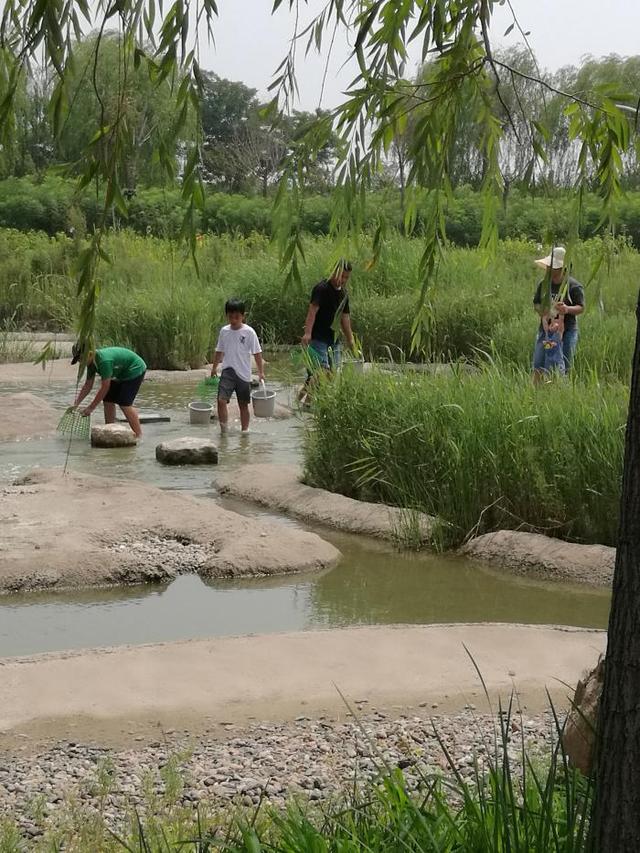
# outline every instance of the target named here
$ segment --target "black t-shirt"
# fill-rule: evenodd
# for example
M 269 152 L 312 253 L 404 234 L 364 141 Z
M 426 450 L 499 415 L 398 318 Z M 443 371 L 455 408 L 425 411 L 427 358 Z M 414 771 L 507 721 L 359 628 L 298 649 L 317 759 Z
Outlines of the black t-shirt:
M 322 280 L 312 290 L 310 302 L 318 307 L 312 331 L 312 339 L 325 343 L 331 347 L 335 342 L 335 336 L 332 326 L 337 312 L 346 296 L 346 300 L 341 313 L 350 314 L 349 300 L 345 290 L 341 287 L 336 289 L 329 280 Z
M 577 305 L 584 306 L 585 302 L 584 291 L 584 287 L 575 279 L 569 276 L 568 283 L 569 285 L 563 301 L 565 305 Z M 564 317 L 564 330 L 576 327 L 577 323 L 577 316 L 572 314 L 566 314 Z M 537 286 L 533 301 L 535 307 L 542 303 L 542 287 L 545 281 L 541 281 Z M 562 283 L 552 283 L 552 297 L 555 301 L 562 287 Z

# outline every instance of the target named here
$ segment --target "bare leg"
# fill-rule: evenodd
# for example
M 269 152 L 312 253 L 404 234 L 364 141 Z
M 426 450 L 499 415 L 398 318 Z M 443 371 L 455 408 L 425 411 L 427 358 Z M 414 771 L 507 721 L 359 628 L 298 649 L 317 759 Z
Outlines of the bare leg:
M 228 418 L 228 401 L 225 400 L 219 397 L 217 401 L 217 405 L 218 419 L 221 431 L 221 432 L 225 432 L 227 428 Z
M 546 375 L 544 370 L 538 369 L 534 369 L 532 377 L 534 385 L 538 385 L 544 381 Z
M 116 422 L 116 407 L 115 403 L 103 401 L 105 424 L 111 424 Z
M 250 416 L 249 403 L 238 402 L 240 414 L 241 428 L 243 432 L 249 430 Z
M 133 406 L 122 406 L 120 407 L 132 430 L 139 439 L 142 435 L 142 430 L 137 411 Z

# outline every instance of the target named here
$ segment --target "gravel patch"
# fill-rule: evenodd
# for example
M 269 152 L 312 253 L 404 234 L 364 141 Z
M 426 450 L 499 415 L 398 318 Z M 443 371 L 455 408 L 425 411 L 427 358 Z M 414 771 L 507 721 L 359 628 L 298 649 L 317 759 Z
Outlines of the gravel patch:
M 490 715 L 477 712 L 472 704 L 457 714 L 439 715 L 436 704 L 425 708 L 417 714 L 399 716 L 366 709 L 366 703 L 359 703 L 358 719 L 323 716 L 313 720 L 302 716 L 291 722 L 279 724 L 256 724 L 249 728 L 221 722 L 213 732 L 195 738 L 186 731 L 167 730 L 157 741 L 117 750 L 70 741 L 56 743 L 35 754 L 0 753 L 0 814 L 16 821 L 25 834 L 35 837 L 61 820 L 67 808 L 80 806 L 102 812 L 110 825 L 117 826 L 125 809 L 142 805 L 150 796 L 163 794 L 170 785 L 184 804 L 232 802 L 250 808 L 265 799 L 278 806 L 293 794 L 320 802 L 356 780 L 363 782 L 379 777 L 381 767 L 402 768 L 410 789 L 418 788 L 426 775 L 451 773 L 439 739 L 443 742 L 462 776 L 472 778 L 476 761 L 481 768 L 494 753 L 495 721 Z M 520 754 L 522 735 L 531 751 L 546 754 L 555 737 L 555 726 L 550 713 L 528 717 L 525 711 L 509 720 L 510 744 L 516 763 Z

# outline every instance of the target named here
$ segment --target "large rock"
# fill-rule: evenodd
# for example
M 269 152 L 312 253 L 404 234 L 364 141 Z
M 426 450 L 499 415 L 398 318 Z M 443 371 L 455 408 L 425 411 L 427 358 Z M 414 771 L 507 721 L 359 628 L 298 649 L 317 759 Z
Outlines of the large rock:
M 218 451 L 212 440 L 202 438 L 184 437 L 164 442 L 156 446 L 156 460 L 164 464 L 171 465 L 183 465 L 188 464 L 193 465 L 218 464 Z
M 101 448 L 119 448 L 133 446 L 137 445 L 137 437 L 128 425 L 115 423 L 113 424 L 97 425 L 92 427 L 91 432 L 91 446 Z
M 578 682 L 571 710 L 568 716 L 562 738 L 563 746 L 572 766 L 578 769 L 585 775 L 590 775 L 593 761 L 593 752 L 599 705 L 602 693 L 604 678 L 604 660 L 601 656 L 596 666 L 584 679 Z

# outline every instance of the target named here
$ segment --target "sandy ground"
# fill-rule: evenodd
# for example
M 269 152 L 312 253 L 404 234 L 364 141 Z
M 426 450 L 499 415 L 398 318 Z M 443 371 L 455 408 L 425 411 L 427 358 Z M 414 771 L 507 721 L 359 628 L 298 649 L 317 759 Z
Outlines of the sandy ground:
M 133 481 L 121 481 L 72 473 L 63 474 L 62 469 L 38 470 L 11 486 L 0 489 L 0 591 L 9 591 L 159 581 L 165 581 L 183 573 L 196 572 L 204 577 L 228 577 L 321 569 L 336 564 L 340 553 L 316 534 L 242 517 L 210 502 Z
M 51 361 L 47 363 L 44 370 L 41 365 L 36 365 L 30 362 L 0 364 L 0 384 L 6 383 L 27 384 L 31 387 L 43 386 L 51 382 L 77 382 L 77 366 L 72 366 L 69 359 L 64 358 Z M 197 382 L 210 375 L 210 366 L 198 369 L 181 371 L 177 370 L 147 370 L 145 381 L 170 383 Z
M 584 545 L 566 542 L 539 534 L 505 530 L 483 535 L 471 540 L 460 550 L 464 555 L 486 562 L 493 567 L 504 568 L 519 574 L 549 580 L 557 580 L 581 583 L 597 586 L 611 586 L 615 561 L 615 548 L 599 545 Z
M 471 654 L 492 696 L 509 696 L 514 687 L 529 710 L 547 705 L 546 689 L 562 700 L 583 673 L 605 648 L 605 632 L 537 626 L 481 624 L 351 628 L 327 631 L 226 638 L 0 660 L 0 731 L 5 732 L 0 747 L 19 735 L 123 740 L 135 731 L 158 734 L 158 728 L 176 726 L 197 729 L 198 721 L 237 722 L 255 718 L 265 720 L 291 719 L 302 713 L 309 717 L 345 707 L 339 691 L 349 700 L 378 707 L 442 702 L 462 706 L 483 693 Z
M 77 366 L 72 366 L 68 358 L 49 361 L 43 370 L 42 365 L 36 365 L 30 362 L 0 364 L 0 383 L 14 383 L 19 384 L 28 383 L 30 387 L 46 385 L 50 382 L 77 382 Z M 210 374 L 210 370 L 204 368 L 195 370 L 179 371 L 157 370 L 148 370 L 145 381 L 175 382 L 193 381 L 197 383 Z
M 302 484 L 299 479 L 300 473 L 296 465 L 259 464 L 248 464 L 232 474 L 220 474 L 215 483 L 222 493 L 244 500 L 256 502 L 269 508 L 291 514 L 307 522 L 320 523 L 344 531 L 369 535 L 386 539 L 394 539 L 408 521 L 407 513 L 397 508 L 359 501 L 334 493 Z M 431 522 L 429 516 L 423 515 L 419 518 L 424 540 L 428 539 Z
M 30 393 L 23 392 L 12 394 L 0 394 L 0 441 L 15 441 L 46 436 L 54 433 L 61 414 L 44 400 Z

